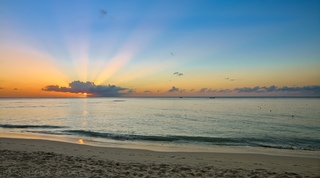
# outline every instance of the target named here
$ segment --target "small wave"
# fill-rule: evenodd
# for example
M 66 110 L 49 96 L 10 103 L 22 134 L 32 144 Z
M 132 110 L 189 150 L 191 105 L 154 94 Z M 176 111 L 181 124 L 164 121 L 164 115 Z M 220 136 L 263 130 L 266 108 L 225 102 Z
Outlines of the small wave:
M 188 136 L 161 136 L 141 135 L 125 134 L 105 133 L 91 131 L 79 130 L 63 130 L 62 132 L 70 133 L 89 137 L 95 137 L 112 139 L 117 140 L 126 140 L 131 141 L 129 140 L 145 141 L 174 142 L 202 142 L 217 143 L 228 142 L 232 143 L 237 141 L 235 139 L 223 138 L 208 137 Z
M 54 129 L 65 128 L 69 128 L 65 126 L 61 126 L 47 125 L 20 125 L 4 124 L 0 124 L 0 127 L 3 128 L 13 129 L 18 128 L 16 129 L 32 128 L 41 128 Z
M 82 130 L 63 130 L 62 132 L 69 134 L 74 134 L 89 137 L 94 137 L 110 139 L 122 141 L 146 141 L 159 142 L 182 143 L 195 143 L 224 146 L 244 146 L 261 147 L 281 149 L 302 150 L 320 150 L 320 144 L 313 144 L 320 141 L 316 139 L 314 140 L 307 139 L 309 140 L 300 140 L 300 143 L 291 144 L 293 143 L 291 139 L 281 140 L 277 141 L 273 139 L 267 138 L 224 138 L 212 137 L 190 136 L 176 136 L 172 135 L 168 136 L 162 136 L 140 135 L 125 134 L 105 133 Z
M 124 102 L 126 100 L 121 100 L 117 99 L 119 100 L 113 100 L 113 102 Z
M 69 133 L 56 132 L 52 131 L 33 131 L 35 130 L 31 131 L 28 130 L 24 132 L 27 132 L 40 134 L 44 134 L 59 135 L 73 135 L 71 133 L 67 134 Z

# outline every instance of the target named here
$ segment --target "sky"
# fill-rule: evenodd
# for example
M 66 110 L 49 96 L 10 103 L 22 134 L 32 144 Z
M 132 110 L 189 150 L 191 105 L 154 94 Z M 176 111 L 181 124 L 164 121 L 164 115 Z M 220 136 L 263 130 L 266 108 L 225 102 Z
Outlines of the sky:
M 79 97 L 102 96 L 108 97 L 127 96 L 320 96 L 320 1 L 316 0 L 195 0 L 138 0 L 132 1 L 124 0 L 0 0 L 0 97 Z

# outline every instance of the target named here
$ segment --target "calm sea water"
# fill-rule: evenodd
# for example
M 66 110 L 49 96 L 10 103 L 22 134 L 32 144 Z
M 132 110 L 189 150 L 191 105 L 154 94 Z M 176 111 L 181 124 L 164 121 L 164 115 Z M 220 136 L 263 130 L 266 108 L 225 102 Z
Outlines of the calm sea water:
M 165 143 L 199 145 L 266 147 L 281 149 L 312 150 L 320 150 L 320 98 L 218 98 L 214 99 L 202 98 L 79 98 L 69 99 L 0 99 L 0 131 L 14 133 L 30 133 L 56 135 L 68 137 L 83 138 L 100 141 L 109 140 L 157 143 Z

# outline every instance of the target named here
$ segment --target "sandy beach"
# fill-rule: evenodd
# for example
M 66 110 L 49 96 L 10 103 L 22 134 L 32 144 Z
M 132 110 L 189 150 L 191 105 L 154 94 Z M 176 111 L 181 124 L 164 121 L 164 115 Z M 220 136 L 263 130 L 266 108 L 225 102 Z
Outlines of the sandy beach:
M 114 148 L 108 147 L 101 147 L 55 141 L 32 139 L 4 138 L 0 138 L 0 177 L 320 177 L 320 157 L 314 157 L 276 156 L 261 154 L 239 153 L 188 152 L 160 152 L 137 149 Z

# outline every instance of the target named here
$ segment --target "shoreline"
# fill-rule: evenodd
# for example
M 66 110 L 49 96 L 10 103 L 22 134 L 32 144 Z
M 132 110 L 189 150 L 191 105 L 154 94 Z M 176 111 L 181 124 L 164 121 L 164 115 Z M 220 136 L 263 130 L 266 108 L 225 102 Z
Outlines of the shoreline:
M 146 150 L 160 152 L 201 152 L 224 153 L 235 153 L 256 154 L 260 154 L 278 156 L 308 157 L 313 158 L 320 158 L 320 151 L 304 150 L 282 149 L 263 147 L 226 146 L 210 145 L 179 144 L 169 143 L 142 142 L 140 141 L 122 141 L 103 139 L 95 139 L 83 137 L 69 136 L 63 136 L 42 134 L 30 133 L 9 132 L 5 132 L 0 129 L 0 138 L 8 138 L 27 139 L 46 140 L 60 142 L 85 145 L 97 147 L 105 147 L 118 148 L 131 149 Z
M 162 175 L 169 177 L 199 177 L 224 176 L 233 175 L 239 177 L 253 177 L 253 175 L 260 177 L 281 176 L 309 176 L 313 177 L 320 176 L 320 158 L 316 158 L 297 156 L 288 156 L 270 155 L 258 153 L 229 153 L 207 152 L 166 152 L 152 151 L 144 149 L 123 148 L 115 147 L 103 147 L 57 141 L 36 139 L 6 138 L 0 136 L 1 165 L 2 171 L 0 176 L 4 177 L 20 172 L 25 173 L 33 173 L 37 171 L 42 174 L 43 171 L 41 165 L 35 163 L 48 164 L 52 174 L 55 173 L 52 167 L 60 167 L 60 169 L 67 167 L 73 168 L 65 170 L 76 170 L 77 175 L 95 175 L 95 171 L 100 170 L 101 175 L 114 176 L 126 175 L 130 177 L 142 177 Z M 116 171 L 104 172 L 110 168 Z M 82 169 L 87 166 L 93 169 Z M 25 162 L 32 162 L 27 164 Z M 16 172 L 13 170 L 20 170 Z

